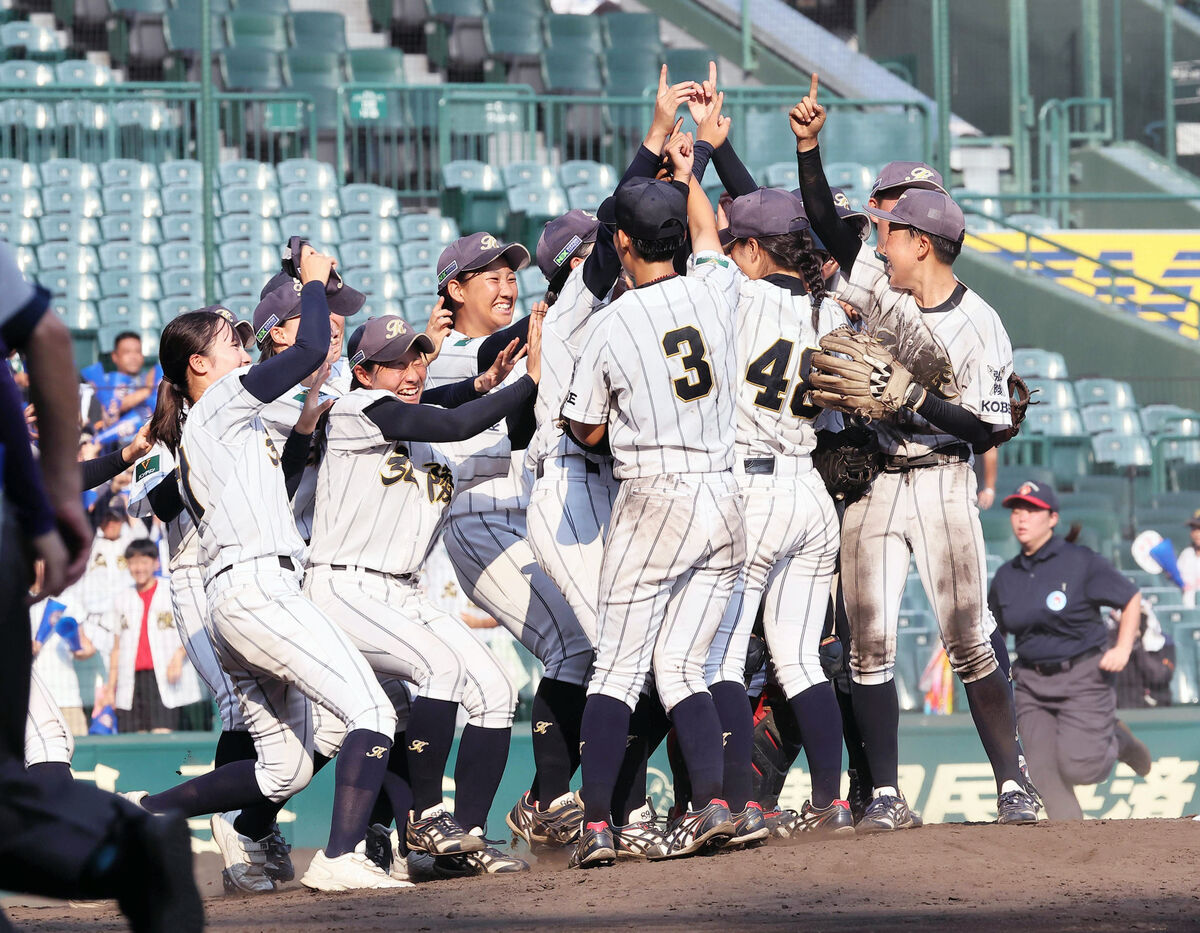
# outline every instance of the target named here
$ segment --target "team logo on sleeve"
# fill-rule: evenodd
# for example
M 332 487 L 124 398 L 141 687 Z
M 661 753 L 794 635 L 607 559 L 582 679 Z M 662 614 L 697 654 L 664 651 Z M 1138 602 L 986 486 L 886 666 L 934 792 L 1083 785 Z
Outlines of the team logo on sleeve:
M 1010 410 L 1010 401 L 1006 392 L 1005 381 L 1006 367 L 997 368 L 987 365 L 987 369 L 992 381 L 992 387 L 990 393 L 992 397 L 984 400 L 981 405 L 982 411 L 986 413 L 1008 414 Z
M 149 475 L 159 470 L 161 457 L 157 454 L 140 462 L 135 469 L 135 482 L 139 482 Z
M 1054 590 L 1046 597 L 1046 605 L 1049 610 L 1053 612 L 1059 612 L 1067 605 L 1067 598 L 1064 592 L 1060 590 Z
M 1000 395 L 1004 394 L 1004 380 L 1006 367 L 995 368 L 987 364 L 988 371 L 993 380 L 993 386 L 991 392 L 994 395 Z

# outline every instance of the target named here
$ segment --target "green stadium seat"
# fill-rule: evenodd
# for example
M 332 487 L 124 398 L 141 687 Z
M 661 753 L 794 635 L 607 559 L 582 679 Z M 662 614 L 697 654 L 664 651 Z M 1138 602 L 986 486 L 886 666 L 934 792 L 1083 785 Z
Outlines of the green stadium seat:
M 243 269 L 238 269 L 221 273 L 220 285 L 222 294 L 243 294 L 258 293 L 265 283 L 264 277 L 260 272 Z
M 1067 376 L 1067 368 L 1061 353 L 1035 348 L 1019 348 L 1014 350 L 1014 369 L 1026 379 L 1033 378 L 1057 380 L 1065 380 Z
M 1090 433 L 1097 434 L 1103 432 L 1126 435 L 1142 435 L 1142 427 L 1136 411 L 1114 408 L 1108 405 L 1100 404 L 1083 408 L 1081 414 L 1085 427 Z
M 536 58 L 545 47 L 542 34 L 531 22 L 529 17 L 522 12 L 505 9 L 485 14 L 483 25 L 485 44 L 489 54 L 507 62 L 522 59 Z
M 826 176 L 831 186 L 841 188 L 853 199 L 865 200 L 870 191 L 874 181 L 874 172 L 868 167 L 856 162 L 831 162 L 826 171 Z
M 99 284 L 95 275 L 82 275 L 61 269 L 39 271 L 37 277 L 41 285 L 57 298 L 80 301 L 97 301 L 101 297 Z
M 1010 516 L 1008 509 L 998 509 L 995 508 L 979 512 L 987 552 L 998 554 L 1006 559 L 1016 554 L 1019 549 L 1015 538 L 1012 533 Z
M 292 46 L 314 52 L 326 52 L 339 55 L 347 51 L 345 16 L 339 12 L 317 11 L 294 12 L 290 17 Z
M 184 269 L 190 269 L 198 272 L 204 268 L 205 258 L 203 244 L 196 242 L 168 242 L 159 246 L 159 258 L 161 270 Z
M 0 211 L 6 214 L 27 217 L 37 217 L 42 215 L 44 211 L 43 201 L 41 193 L 37 188 L 0 188 Z
M 280 201 L 283 212 L 313 214 L 324 217 L 338 216 L 341 212 L 339 199 L 336 193 L 315 189 L 303 184 L 284 186 L 280 192 Z
M 101 326 L 120 324 L 129 329 L 157 328 L 162 326 L 158 305 L 156 301 L 148 301 L 133 297 L 107 297 L 97 304 L 98 315 Z
M 1059 492 L 1060 507 L 1063 511 L 1098 510 L 1107 510 L 1116 515 L 1119 510 L 1119 501 L 1104 492 L 1094 491 L 1090 492 Z
M 341 239 L 338 224 L 335 220 L 311 215 L 298 214 L 284 216 L 280 221 L 281 234 L 286 237 L 299 236 L 313 243 L 329 245 L 338 243 Z
M 1167 607 L 1178 606 L 1182 608 L 1181 602 L 1182 594 L 1180 588 L 1173 586 L 1148 586 L 1141 589 L 1143 603 L 1148 604 L 1156 609 L 1160 606 Z
M 778 132 L 782 126 L 786 126 L 786 113 L 782 109 L 751 107 L 746 109 L 741 121 L 742 125 L 738 145 L 744 162 L 748 164 L 772 164 L 790 161 L 795 163 L 795 145 Z M 717 173 L 711 171 L 706 178 Z
M 202 298 L 204 286 L 204 275 L 202 270 L 184 269 L 165 270 L 159 277 L 165 298 L 186 298 L 190 300 Z
M 373 48 L 369 49 L 351 49 L 346 53 L 345 60 L 348 79 L 353 82 L 389 85 L 400 85 L 408 83 L 404 67 L 404 52 L 396 48 Z
M 377 271 L 368 267 L 348 267 L 345 271 L 346 281 L 352 283 L 355 288 L 374 299 L 394 300 L 405 297 L 404 283 L 400 275 L 394 272 Z
M 399 261 L 402 268 L 407 269 L 435 266 L 443 248 L 442 244 L 426 240 L 405 241 L 398 246 Z
M 557 93 L 600 94 L 604 91 L 604 80 L 597 52 L 587 49 L 561 49 L 550 44 L 542 55 L 543 82 L 548 92 Z
M 34 61 L 18 60 L 13 60 L 0 63 L 0 84 L 26 87 L 41 87 L 55 83 L 55 73 L 52 67 L 44 63 Z
M 279 251 L 273 247 L 247 241 L 236 241 L 221 244 L 218 250 L 221 267 L 225 272 L 237 269 L 245 269 L 268 276 L 279 270 Z
M 164 242 L 173 242 L 190 240 L 202 236 L 203 223 L 201 214 L 192 212 L 181 212 L 175 213 L 167 212 L 161 221 Z M 164 192 L 164 204 L 166 201 L 166 191 L 171 190 L 167 188 Z
M 1176 703 L 1189 704 L 1200 702 L 1200 622 L 1176 625 L 1174 632 L 1176 647 L 1176 671 L 1171 683 L 1173 699 Z
M 1177 419 L 1184 419 L 1196 417 L 1196 413 L 1179 405 L 1171 404 L 1152 404 L 1141 407 L 1140 413 L 1142 424 L 1147 433 L 1153 435 L 1161 433 L 1167 433 L 1171 422 Z
M 136 244 L 124 240 L 102 244 L 98 251 L 102 267 L 106 269 L 122 269 L 140 272 L 158 272 L 161 267 L 159 251 L 156 247 Z
M 234 313 L 236 317 L 240 319 L 251 320 L 255 309 L 260 300 L 257 293 L 252 294 L 230 295 L 223 296 L 222 304 Z
M 108 325 L 101 325 L 98 329 L 98 341 L 101 347 L 112 347 L 114 338 L 122 331 L 128 329 L 137 331 L 141 339 L 143 353 L 147 359 L 157 360 L 161 327 L 157 326 L 142 328 L 127 328 L 124 323 Z
M 545 290 L 546 282 L 539 268 L 534 263 L 522 270 L 518 270 L 516 274 L 518 282 L 518 296 L 523 300 L 531 296 L 541 297 Z
M 61 101 L 55 105 L 55 118 L 63 144 L 59 151 L 92 163 L 98 162 L 116 155 L 111 128 L 114 123 L 109 105 L 82 99 Z
M 226 213 L 248 213 L 263 217 L 278 216 L 281 210 L 281 203 L 278 194 L 272 189 L 266 189 L 247 184 L 236 184 L 222 187 L 220 194 L 222 211 Z
M 626 47 L 624 48 L 643 47 L 658 51 L 662 50 L 659 17 L 653 13 L 622 12 L 614 11 L 600 17 L 603 23 L 606 43 L 610 48 Z
M 65 60 L 54 66 L 54 82 L 57 86 L 90 87 L 101 87 L 113 83 L 113 76 L 110 70 L 86 60 Z
M 278 222 L 273 218 L 240 213 L 223 215 L 219 220 L 219 230 L 221 239 L 226 241 L 243 240 L 277 246 L 283 243 Z
M 285 83 L 288 88 L 313 96 L 318 129 L 331 130 L 338 126 L 338 112 L 337 89 L 344 81 L 338 52 L 328 51 L 310 51 L 306 49 L 289 49 L 282 56 Z
M 406 213 L 397 218 L 403 240 L 430 240 L 446 246 L 460 237 L 460 232 L 454 220 L 434 213 Z
M 268 13 L 249 13 L 235 12 L 226 16 L 226 38 L 230 46 L 237 49 L 258 50 L 277 53 L 285 51 L 289 46 L 286 21 L 283 15 Z
M 530 184 L 508 188 L 509 221 L 507 235 L 508 240 L 524 243 L 532 252 L 545 223 L 568 210 L 565 192 L 555 186 L 548 188 L 538 184 Z
M 34 100 L 15 98 L 0 102 L 0 154 L 38 163 L 52 157 L 57 150 L 57 122 L 54 109 L 46 104 Z
M 168 218 L 177 214 L 194 214 L 199 215 L 203 209 L 203 195 L 201 186 L 179 185 L 172 185 L 161 189 L 160 194 L 164 216 Z M 168 236 L 168 240 L 176 238 Z
M 270 164 L 250 159 L 239 159 L 220 163 L 218 167 L 218 176 L 221 186 L 247 186 L 262 189 L 277 188 L 279 184 L 275 167 Z
M 0 160 L 0 187 L 26 187 L 37 184 L 39 179 L 36 168 L 21 160 L 6 158 Z
M 228 48 L 219 53 L 221 81 L 225 88 L 250 91 L 281 91 L 284 87 L 282 71 L 278 55 L 262 49 L 246 48 Z
M 586 184 L 570 187 L 567 191 L 568 204 L 570 209 L 580 209 L 595 213 L 603 201 L 613 193 L 614 187 L 610 185 Z
M 42 242 L 43 236 L 39 227 L 39 223 L 32 218 L 23 217 L 18 214 L 0 213 L 0 238 L 14 245 L 29 245 L 36 246 Z
M 67 185 L 83 188 L 98 187 L 101 179 L 96 167 L 74 158 L 57 158 L 44 161 L 39 168 L 42 186 Z
M 1064 531 L 1076 523 L 1082 526 L 1079 542 L 1115 562 L 1122 535 L 1121 521 L 1118 515 L 1109 508 L 1089 509 L 1068 509 L 1064 506 L 1060 511 L 1060 531 Z
M 557 180 L 554 172 L 550 167 L 534 161 L 516 161 L 504 165 L 502 169 L 502 177 L 506 187 L 511 188 L 526 185 L 537 185 L 549 188 L 557 186 Z
M 56 295 L 51 305 L 66 325 L 72 331 L 95 331 L 99 325 L 99 319 L 95 301 L 66 299 Z
M 326 191 L 336 191 L 337 181 L 334 166 L 314 159 L 292 158 L 279 163 L 277 167 L 279 186 L 303 185 Z
M 614 190 L 619 180 L 617 173 L 611 166 L 591 160 L 567 160 L 559 167 L 558 180 L 562 187 L 566 189 L 582 185 L 597 185 L 602 187 L 607 186 L 610 190 L 610 194 Z
M 89 245 L 96 245 L 107 240 L 101 234 L 101 228 L 94 217 L 87 217 L 70 214 L 51 214 L 40 218 L 37 225 L 40 232 L 40 241 L 45 242 L 57 241 Z
M 602 28 L 602 18 L 598 16 L 548 13 L 542 19 L 546 47 L 576 53 L 583 51 L 598 54 L 604 49 L 604 40 Z
M 1026 382 L 1037 404 L 1035 407 L 1043 406 L 1061 408 L 1076 408 L 1078 404 L 1073 384 L 1066 380 L 1052 380 L 1035 377 L 1028 377 Z
M 143 273 L 130 270 L 115 269 L 103 272 L 98 277 L 101 293 L 104 298 L 119 297 L 142 300 L 156 301 L 161 299 L 162 293 L 158 275 L 151 273 Z
M 290 12 L 290 0 L 233 0 L 230 4 L 234 11 L 259 14 L 272 14 L 285 15 Z
M 32 246 L 17 246 L 14 251 L 17 264 L 22 273 L 29 277 L 33 277 L 37 275 L 38 270 L 36 254 L 36 248 Z
M 395 246 L 371 243 L 366 241 L 356 241 L 342 244 L 340 257 L 347 267 L 367 267 L 386 272 L 397 272 L 403 267 Z
M 437 294 L 422 294 L 420 295 L 410 295 L 403 300 L 401 316 L 403 317 L 417 328 L 422 330 L 429 319 L 431 311 L 437 300 Z
M 157 168 L 162 186 L 181 184 L 198 186 L 202 185 L 202 178 L 203 170 L 200 162 L 190 159 L 177 159 L 160 163 Z
M 648 92 L 651 99 L 659 78 L 663 55 L 659 50 L 642 46 L 616 46 L 603 51 L 603 71 L 606 90 L 609 95 L 620 97 L 644 97 Z
M 1106 378 L 1084 378 L 1075 381 L 1076 392 L 1080 406 L 1103 404 L 1119 409 L 1136 409 L 1133 393 L 1128 383 Z
M 106 186 L 117 185 L 145 188 L 157 188 L 159 184 L 159 175 L 156 166 L 133 159 L 118 158 L 106 161 L 99 166 L 101 182 Z
M 118 129 L 120 153 L 127 157 L 153 163 L 179 159 L 191 142 L 183 133 L 184 119 L 180 107 L 153 100 L 122 100 L 114 106 L 114 116 Z M 163 184 L 169 183 L 164 179 Z
M 1175 509 L 1186 516 L 1191 516 L 1200 506 L 1200 490 L 1177 490 L 1158 492 L 1154 494 L 1154 507 L 1164 509 Z
M 6 58 L 23 58 L 44 62 L 58 62 L 66 59 L 66 54 L 54 32 L 44 27 L 34 25 L 25 21 L 13 21 L 0 26 L 0 43 L 4 48 Z
M 798 187 L 798 170 L 795 161 L 787 162 L 777 162 L 766 166 L 763 172 L 763 179 L 765 186 L 775 188 L 783 188 L 789 190 L 793 190 Z
M 1095 435 L 1092 439 L 1094 456 L 1097 463 L 1110 465 L 1115 468 L 1136 467 L 1149 467 L 1152 463 L 1152 451 L 1148 439 L 1143 436 L 1104 433 Z
M 368 215 L 348 215 L 342 217 L 338 225 L 341 240 L 349 242 L 354 241 L 367 241 L 386 244 L 398 243 L 401 239 L 396 220 Z
M 383 217 L 394 217 L 399 215 L 399 203 L 395 191 L 378 185 L 357 183 L 342 186 L 339 192 L 341 211 L 347 214 L 367 214 Z
M 95 248 L 91 246 L 58 241 L 40 244 L 36 250 L 39 269 L 43 272 L 51 270 L 63 270 L 76 274 L 94 274 L 99 270 L 100 264 Z
M 702 82 L 708 79 L 709 62 L 717 61 L 718 55 L 708 48 L 689 48 L 687 49 L 668 49 L 665 54 L 665 59 L 668 66 L 669 80 L 673 83 L 689 80 Z M 719 84 L 719 62 L 718 64 L 718 86 Z
M 403 278 L 405 293 L 409 295 L 416 295 L 435 294 L 437 290 L 437 281 L 436 270 L 433 266 L 425 269 L 408 269 L 404 271 Z
M 200 283 L 200 290 L 193 295 L 165 297 L 158 304 L 160 319 L 166 324 L 181 314 L 196 310 L 205 305 L 203 294 L 203 283 Z
M 105 213 L 132 215 L 136 217 L 153 217 L 162 215 L 162 200 L 157 190 L 128 186 L 104 187 L 102 198 Z

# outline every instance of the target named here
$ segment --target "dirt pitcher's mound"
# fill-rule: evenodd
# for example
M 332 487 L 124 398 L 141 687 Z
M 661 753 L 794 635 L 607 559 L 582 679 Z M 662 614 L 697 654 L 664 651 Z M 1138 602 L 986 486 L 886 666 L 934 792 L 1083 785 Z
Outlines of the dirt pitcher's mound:
M 1022 827 L 949 824 L 882 836 L 816 841 L 661 863 L 630 863 L 584 872 L 537 867 L 529 874 L 425 883 L 396 892 L 317 895 L 294 883 L 275 895 L 246 899 L 220 896 L 219 865 L 211 855 L 198 860 L 210 929 L 225 931 L 404 931 L 577 930 L 798 930 L 811 931 L 876 930 L 902 925 L 912 929 L 1032 930 L 1103 931 L 1200 929 L 1200 888 L 1197 884 L 1200 823 L 1184 820 L 1135 820 L 1050 824 Z M 10 906 L 9 915 L 22 929 L 88 931 L 125 929 L 111 908 L 54 906 Z M 298 877 L 311 855 L 295 853 Z

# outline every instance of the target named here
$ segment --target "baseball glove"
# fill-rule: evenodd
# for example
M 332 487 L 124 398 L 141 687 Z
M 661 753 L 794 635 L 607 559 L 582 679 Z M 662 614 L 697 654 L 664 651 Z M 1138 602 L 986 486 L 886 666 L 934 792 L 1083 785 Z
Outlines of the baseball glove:
M 1029 405 L 1038 403 L 1032 397 L 1032 393 L 1022 378 L 1015 371 L 1008 376 L 1007 385 L 1010 402 L 1009 410 L 1011 421 L 1011 427 L 1003 432 L 997 432 L 994 436 L 994 445 L 998 446 L 1014 437 L 1019 433 L 1020 427 L 1026 417 Z
M 817 446 L 812 455 L 814 466 L 822 478 L 831 496 L 836 500 L 853 503 L 863 495 L 883 465 L 883 461 L 874 432 L 862 426 L 855 425 L 840 432 L 817 432 Z
M 902 408 L 915 406 L 924 398 L 925 390 L 874 334 L 855 331 L 848 327 L 839 327 L 820 339 L 821 350 L 811 356 L 808 382 L 812 386 L 811 399 L 814 404 L 864 418 L 869 421 L 893 415 Z

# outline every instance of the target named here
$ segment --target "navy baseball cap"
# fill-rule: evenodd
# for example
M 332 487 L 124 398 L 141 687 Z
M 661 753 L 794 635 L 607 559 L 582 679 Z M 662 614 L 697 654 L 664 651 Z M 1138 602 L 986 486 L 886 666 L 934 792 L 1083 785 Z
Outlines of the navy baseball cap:
M 801 199 L 788 190 L 774 188 L 760 188 L 755 191 L 734 199 L 727 210 L 729 226 L 719 233 L 722 246 L 726 247 L 733 242 L 753 237 L 767 237 L 805 231 L 810 227 Z
M 423 353 L 434 353 L 434 346 L 427 334 L 417 332 L 402 318 L 395 315 L 385 315 L 377 318 L 371 318 L 355 329 L 348 342 L 347 348 L 351 367 L 367 362 L 389 363 L 399 359 L 414 345 Z
M 220 316 L 228 322 L 242 341 L 243 348 L 247 349 L 253 345 L 255 331 L 251 322 L 237 319 L 236 315 L 229 309 L 221 305 L 211 305 L 197 310 L 215 313 Z
M 546 223 L 536 247 L 535 253 L 537 265 L 547 280 L 551 281 L 584 244 L 595 242 L 599 225 L 597 215 L 576 208 Z
M 938 191 L 947 194 L 941 174 L 930 166 L 921 162 L 896 161 L 885 165 L 871 187 L 870 197 L 876 197 L 880 191 L 901 188 L 906 190 L 914 188 Z
M 1052 512 L 1059 512 L 1059 502 L 1054 489 L 1049 484 L 1026 481 L 1018 486 L 1015 492 L 1006 497 L 1002 502 L 1003 507 L 1010 508 L 1023 505 Z
M 910 226 L 924 233 L 939 236 L 954 242 L 960 242 L 965 234 L 965 219 L 962 211 L 949 195 L 944 192 L 924 189 L 911 189 L 904 192 L 889 212 L 867 206 L 864 210 L 870 215 L 893 223 Z
M 1192 516 L 1187 522 L 1188 527 L 1192 529 L 1200 529 L 1200 509 L 1197 509 Z
M 443 250 L 437 262 L 437 277 L 438 291 L 443 293 L 448 282 L 466 273 L 481 269 L 498 259 L 506 261 L 514 271 L 525 268 L 530 263 L 530 254 L 526 247 L 519 243 L 503 243 L 490 233 L 480 232 L 457 239 Z
M 687 232 L 687 187 L 681 183 L 641 177 L 635 177 L 621 184 L 613 197 L 602 204 L 598 216 L 599 220 L 639 239 L 651 241 L 681 236 Z

